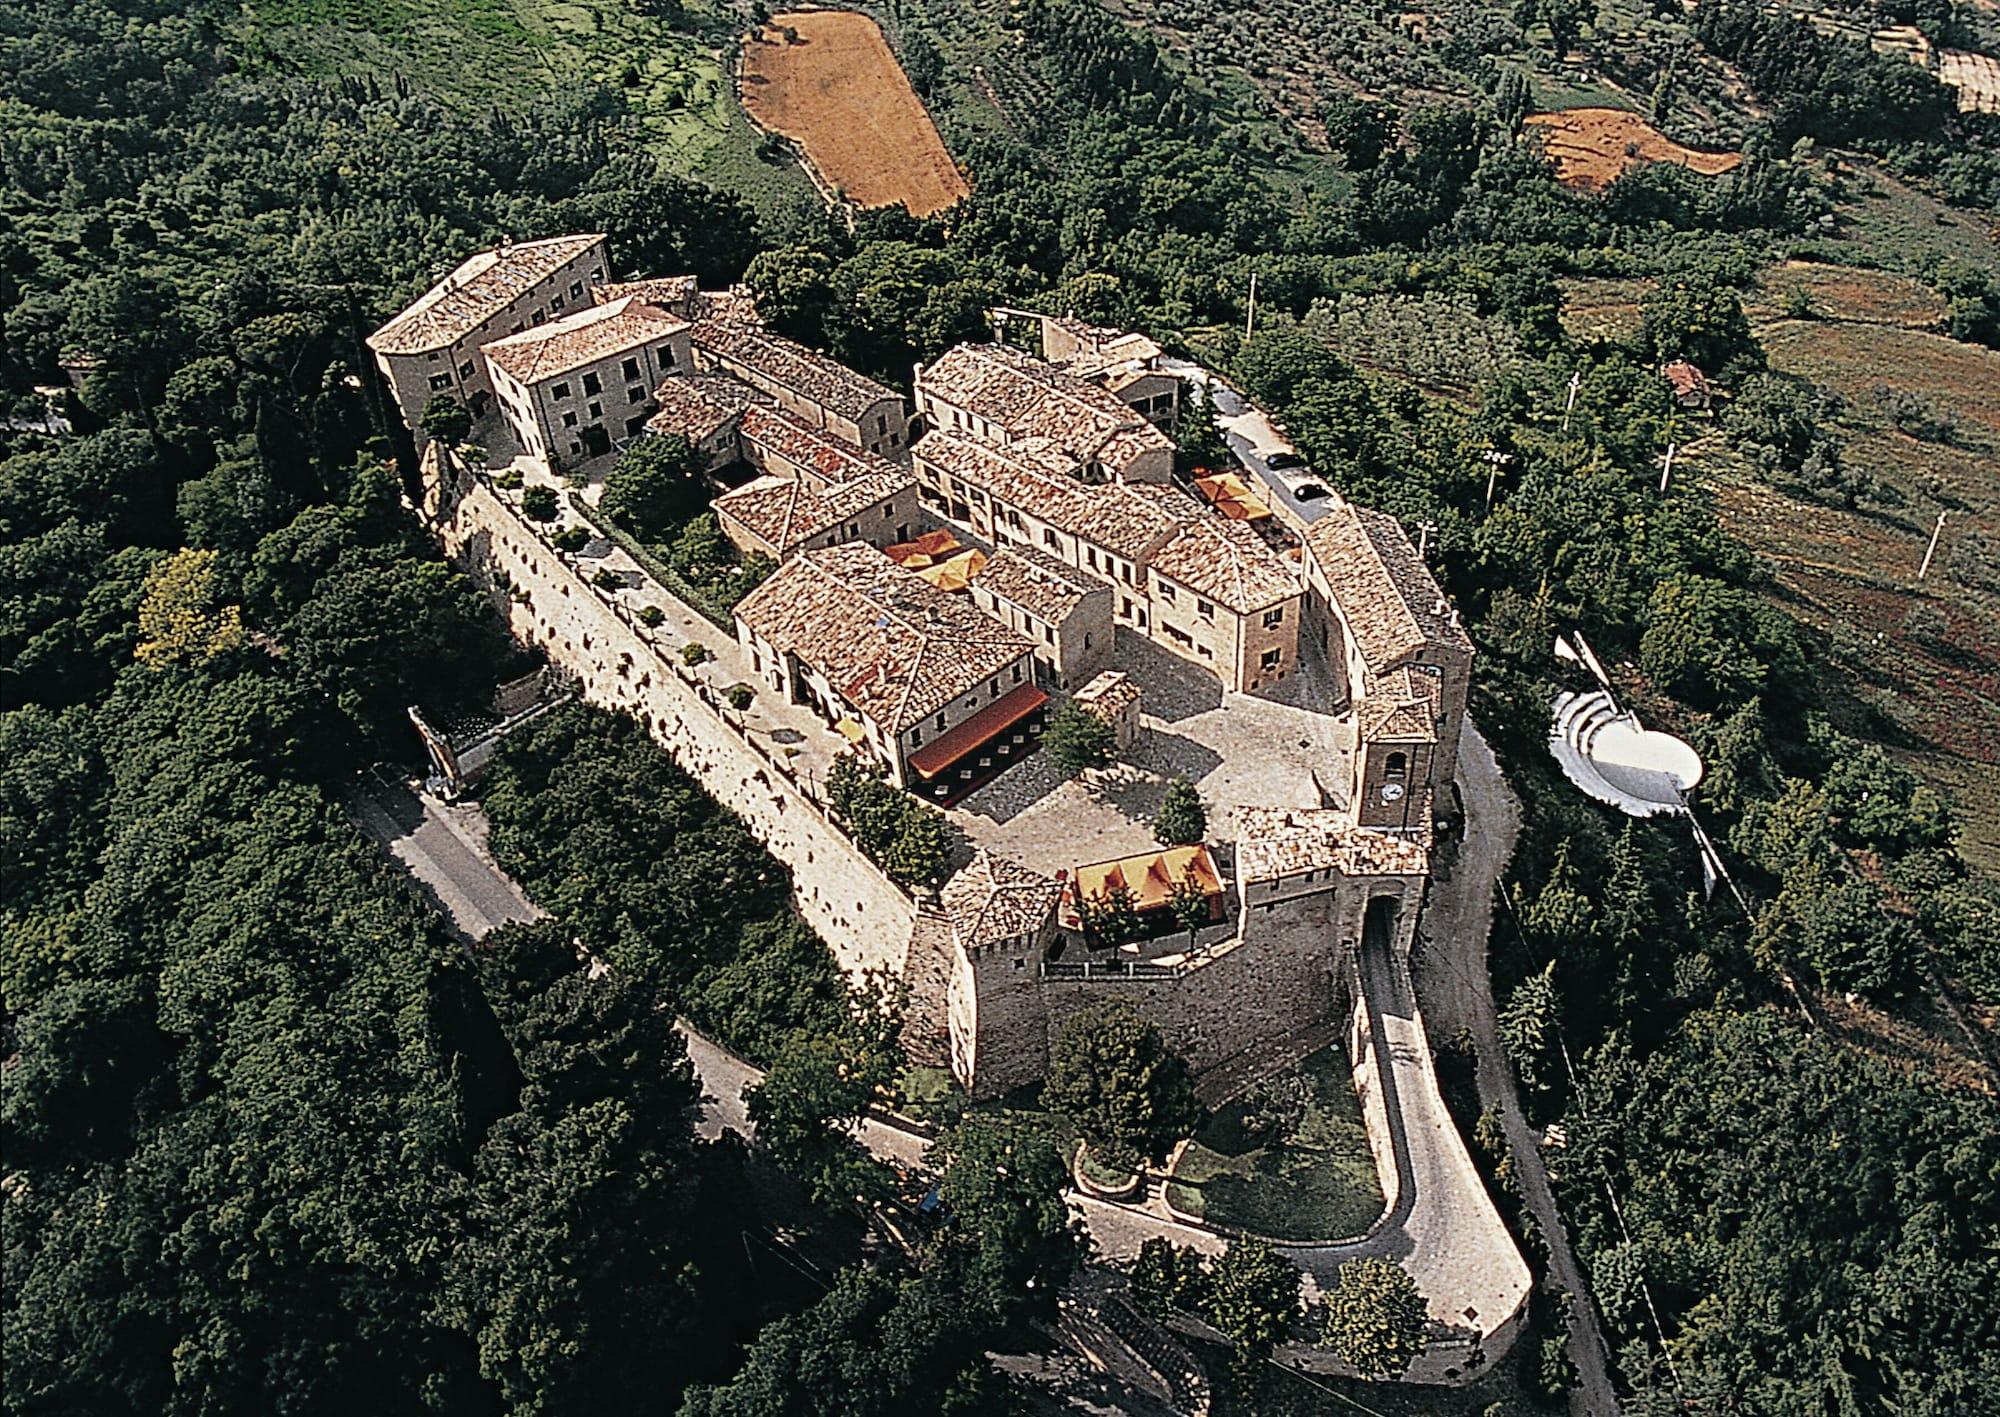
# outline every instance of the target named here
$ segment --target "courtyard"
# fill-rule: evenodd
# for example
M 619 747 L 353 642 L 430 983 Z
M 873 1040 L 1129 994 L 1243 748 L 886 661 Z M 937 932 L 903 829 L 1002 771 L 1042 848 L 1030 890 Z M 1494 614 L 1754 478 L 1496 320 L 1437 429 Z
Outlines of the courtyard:
M 1331 711 L 1335 689 L 1316 647 L 1301 645 L 1300 670 L 1270 690 L 1253 695 L 1225 693 L 1214 676 L 1123 628 L 1117 632 L 1117 665 L 1141 688 L 1141 732 L 1127 760 L 1066 780 L 1048 755 L 1037 753 L 961 801 L 949 814 L 970 842 L 1050 876 L 1085 864 L 1154 850 L 1153 824 L 1170 780 L 1183 776 L 1197 787 L 1209 811 L 1209 840 L 1233 839 L 1237 809 L 1244 806 L 1313 808 L 1344 804 L 1353 738 L 1351 716 Z

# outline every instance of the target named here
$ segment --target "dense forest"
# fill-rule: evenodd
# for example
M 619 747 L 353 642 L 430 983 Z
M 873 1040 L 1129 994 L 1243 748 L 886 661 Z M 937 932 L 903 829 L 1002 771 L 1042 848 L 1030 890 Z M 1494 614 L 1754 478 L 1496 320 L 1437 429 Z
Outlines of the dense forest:
M 312 80 L 242 65 L 224 3 L 28 0 L 0 10 L 0 541 L 0 844 L 4 844 L 5 1405 L 22 1413 L 1011 1411 L 982 1351 L 1038 1311 L 1076 1259 L 1047 1138 L 974 1120 L 938 1147 L 956 1223 L 908 1259 L 827 1271 L 768 1255 L 779 1216 L 837 1235 L 840 1197 L 873 1185 L 838 1130 L 895 1071 L 891 1001 L 849 993 L 792 916 L 778 868 L 629 725 L 573 709 L 512 744 L 488 791 L 497 851 L 555 918 L 463 950 L 352 830 L 341 803 L 359 770 L 413 757 L 404 706 L 450 715 L 520 666 L 465 580 L 439 560 L 399 503 L 398 436 L 359 338 L 466 250 L 507 235 L 603 229 L 622 271 L 749 278 L 780 326 L 888 378 L 974 333 L 996 295 L 1144 325 L 1222 365 L 1282 415 L 1315 466 L 1354 497 L 1437 528 L 1429 544 L 1481 648 L 1476 705 L 1529 809 L 1493 951 L 1509 1043 L 1539 1119 L 1566 1127 L 1559 1184 L 1637 1412 L 1972 1412 L 2000 1381 L 2000 1177 L 1992 1047 L 1964 1006 L 2000 997 L 2000 905 L 1954 854 L 1951 808 L 1820 696 L 1819 645 L 1767 597 L 1767 572 L 1721 529 L 1697 476 L 1658 491 L 1658 453 L 1683 418 L 1652 369 L 1687 356 L 1743 392 L 1726 436 L 1838 494 L 1843 475 L 1806 394 L 1768 372 L 1740 295 L 1772 243 L 1816 229 L 1838 180 L 1804 138 L 1861 144 L 1991 209 L 2000 168 L 1991 122 L 1949 112 L 1928 75 L 1737 7 L 1703 8 L 1702 41 L 1741 66 L 1774 115 L 1726 177 L 1647 166 L 1591 197 L 1563 187 L 1521 131 L 1523 93 L 1496 76 L 1472 104 L 1353 108 L 1329 134 L 1341 181 L 1301 190 L 1280 181 L 1154 43 L 1083 0 L 1037 0 L 1014 17 L 1051 101 L 1031 133 L 986 133 L 967 149 L 975 197 L 929 222 L 889 212 L 777 232 L 644 149 L 616 90 L 567 87 L 531 107 L 463 112 L 397 79 Z M 1694 737 L 1712 765 L 1699 805 L 1745 892 L 1708 895 L 1683 832 L 1613 823 L 1554 778 L 1542 752 L 1555 632 L 1583 628 L 1651 716 Z M 1458 403 L 1353 368 L 1311 332 L 1315 303 L 1388 296 L 1447 302 L 1506 332 L 1515 357 Z M 676 1011 L 773 1066 L 766 1134 L 805 1194 L 772 1196 L 737 1148 L 697 1141 Z M 1590 273 L 1656 281 L 1635 339 L 1586 342 L 1564 333 L 1558 279 Z M 2000 345 L 2000 274 L 1959 264 L 1933 270 L 1954 338 Z M 1938 1048 L 1899 1050 L 1830 1022 L 1822 1001 L 1848 998 Z M 1265 333 L 1237 338 L 1253 269 Z

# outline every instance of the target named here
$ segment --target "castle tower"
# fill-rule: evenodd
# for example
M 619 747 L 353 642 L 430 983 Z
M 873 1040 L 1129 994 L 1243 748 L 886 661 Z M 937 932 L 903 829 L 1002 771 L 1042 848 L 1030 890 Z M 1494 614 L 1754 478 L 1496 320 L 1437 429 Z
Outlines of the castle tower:
M 1388 831 L 1417 831 L 1429 827 L 1434 795 L 1446 786 L 1433 778 L 1438 759 L 1436 679 L 1404 671 L 1390 677 L 1382 692 L 1362 700 L 1357 707 L 1353 782 L 1350 798 L 1357 825 Z
M 1047 1066 L 1047 1021 L 1040 986 L 1040 965 L 1053 938 L 1060 888 L 1053 880 L 982 851 L 943 886 L 939 900 L 954 939 L 954 957 L 948 993 L 948 1024 L 952 1072 L 974 1098 L 993 1097 L 1040 1078 Z

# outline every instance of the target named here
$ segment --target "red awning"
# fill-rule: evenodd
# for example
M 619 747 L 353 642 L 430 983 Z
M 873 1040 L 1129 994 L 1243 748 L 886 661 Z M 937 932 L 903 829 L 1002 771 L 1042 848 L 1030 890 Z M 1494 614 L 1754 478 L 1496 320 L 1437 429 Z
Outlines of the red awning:
M 908 764 L 923 779 L 932 779 L 971 752 L 988 743 L 1047 703 L 1047 694 L 1031 683 L 1020 685 L 911 755 Z

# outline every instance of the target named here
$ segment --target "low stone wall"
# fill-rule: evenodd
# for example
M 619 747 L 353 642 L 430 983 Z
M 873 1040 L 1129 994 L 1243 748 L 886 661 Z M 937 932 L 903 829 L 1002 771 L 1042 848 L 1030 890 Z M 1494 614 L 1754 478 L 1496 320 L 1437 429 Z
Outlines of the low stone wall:
M 717 688 L 681 664 L 667 637 L 638 623 L 545 538 L 548 530 L 520 515 L 511 501 L 484 477 L 461 468 L 426 487 L 426 512 L 445 549 L 491 597 L 517 641 L 540 650 L 574 676 L 586 701 L 634 717 L 716 799 L 739 815 L 750 830 L 794 876 L 794 905 L 853 978 L 875 970 L 901 977 L 917 910 L 912 899 L 883 875 L 788 776 L 784 767 L 734 724 Z

